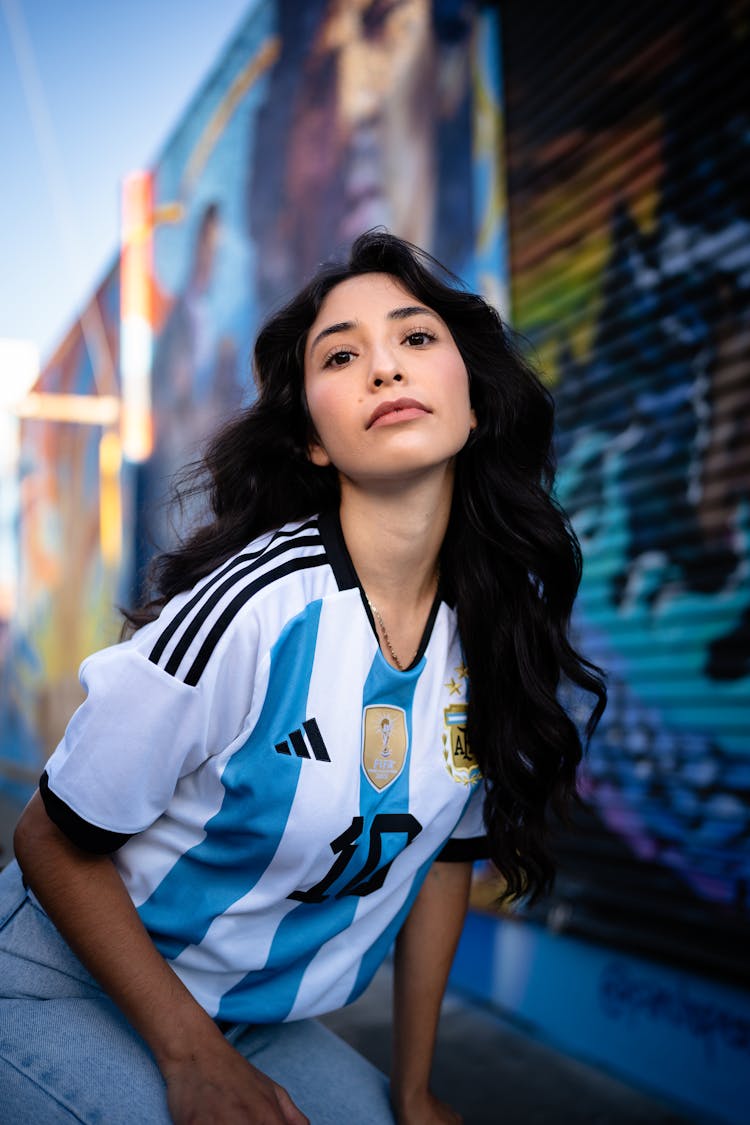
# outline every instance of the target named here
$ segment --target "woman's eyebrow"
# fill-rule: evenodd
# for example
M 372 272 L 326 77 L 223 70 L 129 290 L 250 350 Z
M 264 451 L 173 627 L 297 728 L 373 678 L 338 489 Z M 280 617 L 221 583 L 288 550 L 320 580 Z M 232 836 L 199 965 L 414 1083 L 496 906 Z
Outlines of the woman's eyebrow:
M 402 320 L 414 315 L 428 315 L 439 321 L 440 317 L 434 311 L 424 306 L 414 305 L 400 307 L 387 312 L 387 318 L 393 320 Z M 317 345 L 325 338 L 339 332 L 350 331 L 357 327 L 358 321 L 346 321 L 336 323 L 326 327 L 317 334 L 310 347 L 310 355 L 314 351 Z
M 311 354 L 319 342 L 325 338 L 333 334 L 344 331 L 349 331 L 355 328 L 357 322 L 353 321 L 346 321 L 333 324 L 325 328 L 318 333 L 312 343 L 310 349 Z
M 415 305 L 396 308 L 390 311 L 387 315 L 388 319 L 400 320 L 405 319 L 413 315 L 427 315 L 439 320 L 440 318 L 437 313 L 427 307 Z

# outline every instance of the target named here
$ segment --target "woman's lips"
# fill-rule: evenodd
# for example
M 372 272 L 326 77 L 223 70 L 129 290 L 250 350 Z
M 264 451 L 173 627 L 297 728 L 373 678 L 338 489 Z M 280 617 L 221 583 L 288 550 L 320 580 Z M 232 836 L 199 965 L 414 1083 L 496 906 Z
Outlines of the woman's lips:
M 431 411 L 415 400 L 401 399 L 391 402 L 380 404 L 373 413 L 368 424 L 367 428 L 405 422 L 427 415 Z

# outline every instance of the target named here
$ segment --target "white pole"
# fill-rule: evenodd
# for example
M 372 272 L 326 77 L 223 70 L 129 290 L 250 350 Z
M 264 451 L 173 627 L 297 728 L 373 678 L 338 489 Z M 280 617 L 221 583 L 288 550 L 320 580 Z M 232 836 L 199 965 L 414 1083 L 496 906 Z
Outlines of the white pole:
M 39 352 L 35 344 L 26 340 L 0 338 L 0 619 L 8 620 L 15 604 L 18 584 L 18 542 L 17 535 L 19 504 L 19 426 L 16 409 L 38 377 L 40 368 Z

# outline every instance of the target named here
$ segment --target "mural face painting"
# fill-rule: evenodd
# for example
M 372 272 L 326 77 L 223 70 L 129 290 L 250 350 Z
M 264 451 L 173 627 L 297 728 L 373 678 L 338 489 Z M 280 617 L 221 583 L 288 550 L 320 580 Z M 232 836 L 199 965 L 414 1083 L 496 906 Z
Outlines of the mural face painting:
M 156 450 L 146 473 L 145 496 L 149 498 L 140 557 L 147 557 L 174 534 L 165 517 L 172 477 L 193 457 L 218 421 L 253 391 L 240 360 L 249 354 L 255 330 L 270 311 L 284 301 L 322 261 L 348 246 L 356 234 L 379 224 L 442 255 L 453 268 L 466 272 L 473 259 L 471 47 L 472 22 L 455 2 L 433 8 L 424 0 L 407 0 L 400 4 L 314 2 L 303 6 L 284 1 L 262 6 L 266 39 L 247 46 L 246 69 L 264 70 L 240 107 L 230 108 L 238 84 L 227 73 L 224 94 L 218 88 L 211 116 L 191 115 L 165 153 L 157 174 L 158 195 L 168 202 L 167 184 L 185 185 L 185 171 L 175 161 L 212 147 L 196 185 L 196 201 L 191 207 L 192 247 L 186 255 L 184 230 L 163 233 L 171 248 L 181 234 L 182 275 L 179 292 L 159 338 L 153 372 Z M 157 283 L 171 290 L 174 282 L 162 273 L 157 234 Z M 240 255 L 245 258 L 245 272 L 239 273 Z M 184 522 L 198 513 L 184 511 Z
M 278 7 L 281 55 L 269 78 L 269 94 L 259 114 L 254 133 L 253 157 L 249 163 L 248 224 L 258 251 L 256 285 L 262 313 L 292 294 L 301 278 L 363 231 L 379 224 L 428 249 L 457 270 L 471 262 L 475 238 L 472 175 L 471 20 L 462 4 L 409 0 L 389 6 L 367 0 L 312 0 L 301 14 L 299 5 L 283 0 Z

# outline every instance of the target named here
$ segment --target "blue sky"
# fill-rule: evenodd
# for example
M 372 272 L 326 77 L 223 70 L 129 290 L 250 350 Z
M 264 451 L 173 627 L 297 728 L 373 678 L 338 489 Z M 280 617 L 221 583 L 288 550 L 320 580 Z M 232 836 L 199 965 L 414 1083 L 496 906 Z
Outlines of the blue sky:
M 119 184 L 126 171 L 152 165 L 189 100 L 252 5 L 252 0 L 0 0 L 0 335 L 34 340 L 44 358 L 52 351 L 111 262 L 118 248 Z

